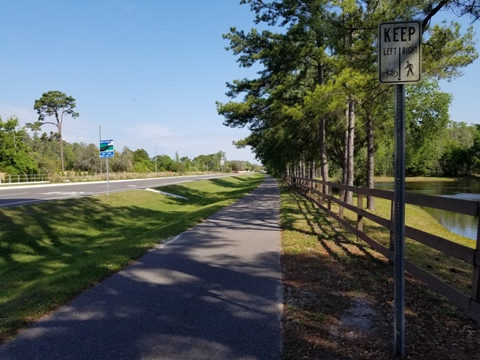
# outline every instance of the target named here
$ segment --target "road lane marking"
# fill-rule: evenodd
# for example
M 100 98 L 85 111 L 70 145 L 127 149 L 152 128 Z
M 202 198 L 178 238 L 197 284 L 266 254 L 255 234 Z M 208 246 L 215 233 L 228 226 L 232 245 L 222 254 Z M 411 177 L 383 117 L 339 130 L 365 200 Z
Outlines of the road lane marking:
M 51 195 L 68 196 L 87 196 L 91 194 L 90 192 L 83 192 L 67 191 L 63 192 L 59 191 L 60 192 L 52 192 L 42 193 L 42 195 Z

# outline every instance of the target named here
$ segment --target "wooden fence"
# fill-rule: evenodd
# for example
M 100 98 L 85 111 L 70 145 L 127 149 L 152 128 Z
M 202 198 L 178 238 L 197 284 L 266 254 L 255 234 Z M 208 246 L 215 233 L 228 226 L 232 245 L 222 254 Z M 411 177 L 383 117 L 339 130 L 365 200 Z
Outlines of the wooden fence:
M 393 242 L 393 233 L 395 224 L 393 220 L 393 202 L 394 192 L 392 191 L 350 186 L 306 178 L 288 176 L 284 179 L 291 187 L 306 198 L 313 202 L 341 224 L 345 228 L 391 261 L 394 261 Z M 467 295 L 443 281 L 436 276 L 405 259 L 405 270 L 422 281 L 435 291 L 443 295 L 478 322 L 480 322 L 480 221 L 477 231 L 476 249 L 471 248 L 405 225 L 405 236 L 410 239 L 416 241 L 462 261 L 473 266 L 471 294 Z M 409 193 L 407 191 L 405 202 L 409 204 L 454 212 L 479 218 L 480 212 L 480 202 L 475 201 Z M 392 204 L 391 208 L 390 219 L 383 218 L 365 210 L 364 201 L 367 196 L 390 200 Z M 386 247 L 368 235 L 363 230 L 364 219 L 368 219 L 382 226 L 390 231 L 390 247 Z M 346 190 L 357 195 L 357 205 L 348 204 L 340 199 Z M 356 224 L 352 224 L 344 219 L 344 209 L 350 210 L 356 214 Z M 338 207 L 338 214 L 332 210 L 332 203 L 336 203 Z

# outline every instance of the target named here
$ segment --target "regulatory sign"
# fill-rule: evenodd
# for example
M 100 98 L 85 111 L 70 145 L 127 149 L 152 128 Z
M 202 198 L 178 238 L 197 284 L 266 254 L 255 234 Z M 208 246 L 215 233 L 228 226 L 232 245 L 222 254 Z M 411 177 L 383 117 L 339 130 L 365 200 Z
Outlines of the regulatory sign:
M 114 156 L 114 149 L 113 140 L 100 140 L 100 158 L 113 158 Z
M 409 22 L 387 22 L 379 24 L 378 52 L 379 74 L 379 79 L 380 83 L 389 84 L 401 84 L 417 82 L 421 79 L 421 33 L 422 26 L 420 22 L 415 21 Z

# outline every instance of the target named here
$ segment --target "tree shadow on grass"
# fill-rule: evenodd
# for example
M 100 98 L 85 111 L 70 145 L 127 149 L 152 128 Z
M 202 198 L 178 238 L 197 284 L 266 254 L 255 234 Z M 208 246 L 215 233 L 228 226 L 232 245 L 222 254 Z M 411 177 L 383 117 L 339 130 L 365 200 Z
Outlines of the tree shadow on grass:
M 103 358 L 130 359 L 162 356 L 166 358 L 216 358 L 220 359 L 243 358 L 280 359 L 281 349 L 279 290 L 281 281 L 277 231 L 270 232 L 268 236 L 262 231 L 246 238 L 230 236 L 239 232 L 232 231 L 226 236 L 224 227 L 214 227 L 210 219 L 183 234 L 176 242 L 147 253 L 130 266 L 78 297 L 68 306 L 39 322 L 4 347 L 0 347 L 0 358 L 8 358 L 12 353 L 18 359 L 46 356 L 51 359 L 79 358 Z M 123 206 L 114 209 L 98 204 L 98 200 L 90 198 L 75 204 L 77 213 L 67 215 L 78 220 L 80 212 L 88 210 L 85 218 L 91 215 L 92 210 L 111 210 L 107 221 L 135 215 L 136 229 L 141 228 L 140 219 L 160 219 L 168 213 L 152 209 L 137 209 L 133 206 Z M 240 212 L 226 209 L 217 217 L 235 223 Z M 117 226 L 108 233 L 98 233 L 98 237 L 108 235 L 111 242 L 120 230 L 117 223 L 111 223 Z M 263 221 L 275 220 L 275 214 L 271 213 L 272 219 L 266 218 L 250 228 L 263 230 Z M 117 247 L 116 252 L 131 251 L 138 243 L 134 242 L 123 249 Z M 251 243 L 259 245 L 256 252 L 251 252 Z M 158 224 L 152 224 L 151 233 L 156 233 Z M 59 211 L 69 209 L 57 205 L 55 209 Z M 103 269 L 106 264 L 100 262 L 95 265 Z M 87 221 L 98 221 L 95 215 Z M 93 266 L 92 272 L 99 271 Z
M 102 280 L 137 258 L 159 241 L 178 234 L 217 212 L 225 206 L 224 200 L 232 197 L 232 191 L 217 191 L 214 195 L 197 190 L 187 190 L 181 186 L 173 188 L 182 192 L 194 200 L 189 202 L 163 198 L 162 202 L 166 207 L 160 209 L 154 193 L 138 191 L 129 203 L 119 201 L 115 204 L 102 201 L 97 196 L 0 209 L 0 275 L 1 279 L 0 292 L 0 313 L 19 315 L 0 319 L 0 339 L 25 324 L 25 311 L 36 307 L 35 313 L 51 309 L 71 298 L 92 284 Z M 256 184 L 241 182 L 233 192 L 236 196 L 249 191 Z M 112 194 L 108 199 L 113 201 L 118 195 Z M 178 207 L 179 203 L 188 205 L 184 208 Z M 35 318 L 34 314 L 27 314 L 27 318 Z
M 385 263 L 377 258 L 367 251 L 370 247 L 362 242 L 356 241 L 353 236 L 347 230 L 343 230 L 338 224 L 319 209 L 314 207 L 311 202 L 298 194 L 294 192 L 290 192 L 291 200 L 294 206 L 285 210 L 283 218 L 282 227 L 288 230 L 297 231 L 317 237 L 319 242 L 326 246 L 327 242 L 331 242 L 342 249 L 345 254 L 352 260 L 368 257 L 371 261 Z M 299 217 L 308 225 L 307 230 L 298 228 L 294 226 L 295 222 Z M 337 256 L 337 255 L 331 252 L 331 256 Z M 356 251 L 351 251 L 353 247 Z
M 232 177 L 227 180 L 221 179 L 212 179 L 207 181 L 215 185 L 213 194 L 209 191 L 196 189 L 179 185 L 169 185 L 155 188 L 155 189 L 184 197 L 189 200 L 178 198 L 170 198 L 171 203 L 183 204 L 206 205 L 213 201 L 221 201 L 233 198 L 238 199 L 246 193 L 250 192 L 259 186 L 263 182 L 263 178 Z M 218 187 L 228 190 L 220 191 L 219 192 Z M 237 181 L 234 182 L 230 181 L 233 179 Z
M 393 359 L 393 269 L 386 259 L 352 236 L 345 236 L 338 229 L 339 225 L 301 196 L 289 191 L 284 198 L 289 207 L 284 206 L 283 217 L 283 228 L 290 230 L 298 237 L 294 251 L 284 253 L 282 258 L 287 306 L 284 320 L 285 344 L 285 359 L 311 358 L 334 359 Z M 480 334 L 480 328 L 474 321 L 467 319 L 444 298 L 436 294 L 407 273 L 406 278 L 407 293 L 406 302 L 406 352 L 412 358 L 421 358 L 428 354 L 432 358 L 444 358 L 447 350 L 456 359 L 476 358 L 480 350 L 480 343 L 470 336 L 454 330 L 450 324 L 457 323 L 456 329 L 469 328 L 472 334 Z M 353 323 L 345 320 L 356 304 L 367 301 L 376 312 L 367 312 L 358 319 L 370 320 L 372 332 L 366 333 L 358 329 L 349 327 Z M 441 348 L 438 344 L 460 343 L 465 344 L 456 350 Z M 316 246 L 306 238 L 317 238 Z

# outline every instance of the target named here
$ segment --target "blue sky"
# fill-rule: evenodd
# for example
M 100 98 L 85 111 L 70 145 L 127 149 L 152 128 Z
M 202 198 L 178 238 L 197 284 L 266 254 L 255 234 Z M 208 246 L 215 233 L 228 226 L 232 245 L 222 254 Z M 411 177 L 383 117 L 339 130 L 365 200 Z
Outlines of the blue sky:
M 174 157 L 175 153 L 192 158 L 198 155 L 225 151 L 228 160 L 245 160 L 256 162 L 250 149 L 236 149 L 231 142 L 248 136 L 248 129 L 229 129 L 222 125 L 223 118 L 216 113 L 215 101 L 225 101 L 226 82 L 252 75 L 252 70 L 239 68 L 232 53 L 225 50 L 228 42 L 221 37 L 232 26 L 247 30 L 254 26 L 253 15 L 247 5 L 240 6 L 237 0 L 0 0 L 0 115 L 4 119 L 11 115 L 17 115 L 22 123 L 36 121 L 37 116 L 33 108 L 34 101 L 45 91 L 59 90 L 75 98 L 80 116 L 76 119 L 66 118 L 64 122 L 64 139 L 70 142 L 98 143 L 100 125 L 103 139 L 113 139 L 117 150 L 127 146 L 133 150 L 144 148 L 151 156 L 165 154 Z M 478 61 L 464 71 L 465 76 L 450 83 L 442 83 L 442 89 L 455 95 L 451 113 L 454 120 L 480 124 L 480 116 L 475 105 L 478 101 L 480 65 Z M 57 129 L 47 125 L 42 130 L 48 132 Z M 476 32 L 480 33 L 479 24 L 475 24 Z

